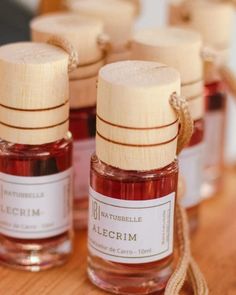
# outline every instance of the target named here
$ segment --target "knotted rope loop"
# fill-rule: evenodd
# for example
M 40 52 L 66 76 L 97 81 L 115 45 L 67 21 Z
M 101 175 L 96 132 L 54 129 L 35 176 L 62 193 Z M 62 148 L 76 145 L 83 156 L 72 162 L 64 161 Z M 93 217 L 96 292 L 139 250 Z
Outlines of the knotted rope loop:
M 47 43 L 58 47 L 62 49 L 69 54 L 68 68 L 68 72 L 72 72 L 74 70 L 78 67 L 79 61 L 78 53 L 77 51 L 69 41 L 64 38 L 60 37 L 55 35 L 50 38 Z

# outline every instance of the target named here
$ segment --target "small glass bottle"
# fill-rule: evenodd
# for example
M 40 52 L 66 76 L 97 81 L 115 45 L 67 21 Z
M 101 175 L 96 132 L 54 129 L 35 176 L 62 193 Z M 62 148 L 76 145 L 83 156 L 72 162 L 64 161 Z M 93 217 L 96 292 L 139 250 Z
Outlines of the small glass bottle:
M 72 194 L 71 190 L 72 178 L 72 139 L 68 129 L 69 104 L 68 99 L 68 56 L 63 50 L 47 44 L 31 43 L 17 43 L 0 47 L 0 72 L 3 79 L 0 86 L 1 121 L 0 128 L 0 182 L 1 186 L 0 203 L 0 263 L 9 266 L 24 270 L 37 271 L 63 264 L 68 258 L 72 250 Z
M 205 147 L 204 164 L 205 170 L 202 188 L 202 196 L 204 199 L 212 196 L 220 190 L 222 181 L 224 158 L 226 119 L 226 106 L 227 102 L 225 86 L 218 72 L 216 65 L 209 61 L 205 61 L 205 66 L 205 106 L 206 110 L 205 121 Z M 170 13 L 170 21 L 172 24 L 183 25 L 184 27 L 193 29 L 201 33 L 205 46 L 218 52 L 218 61 L 226 62 L 228 58 L 230 42 L 232 34 L 234 15 L 234 9 L 232 5 L 228 3 L 223 3 L 215 1 L 206 1 L 201 0 L 197 1 L 186 1 L 179 6 L 178 13 Z M 215 20 L 211 22 L 208 20 Z
M 200 35 L 194 31 L 171 27 L 167 28 L 141 30 L 135 33 L 131 45 L 131 55 L 132 59 L 155 61 L 164 63 L 178 70 L 180 74 L 182 82 L 181 93 L 188 101 L 191 114 L 194 121 L 194 132 L 189 144 L 181 153 L 179 157 L 180 172 L 183 182 L 183 191 L 181 196 L 182 200 L 182 204 L 187 210 L 190 226 L 190 230 L 193 231 L 197 228 L 199 220 L 198 216 L 199 212 L 199 205 L 201 201 L 201 190 L 203 171 L 203 150 L 204 128 L 204 111 L 203 64 L 201 56 L 202 41 Z
M 135 6 L 127 1 L 113 0 L 90 0 L 82 1 L 72 0 L 68 0 L 67 3 L 68 9 L 77 13 L 80 15 L 84 15 L 93 17 L 98 18 L 103 21 L 105 28 L 105 33 L 109 36 L 110 40 L 110 50 L 107 57 L 107 63 L 110 63 L 125 60 L 129 60 L 130 55 L 129 42 L 131 38 L 133 33 L 136 16 L 137 11 Z
M 96 91 L 97 75 L 99 70 L 105 63 L 105 53 L 100 43 L 103 32 L 103 25 L 101 21 L 82 16 L 75 15 L 74 13 L 58 13 L 39 17 L 36 17 L 31 23 L 32 39 L 35 41 L 46 42 L 51 36 L 55 34 L 69 40 L 78 50 L 80 63 L 77 69 L 70 73 L 70 127 L 74 140 L 73 162 L 74 166 L 74 223 L 76 228 L 86 228 L 88 216 L 88 199 L 90 159 L 95 150 L 96 114 Z
M 107 291 L 119 294 L 148 294 L 163 290 L 173 270 L 175 204 L 178 179 L 178 164 L 176 158 L 176 149 L 179 123 L 177 117 L 170 104 L 169 100 L 172 94 L 180 92 L 180 79 L 177 71 L 157 63 L 140 61 L 125 61 L 107 65 L 100 70 L 98 85 L 97 120 L 96 153 L 92 158 L 91 165 L 88 247 L 89 245 L 88 268 L 89 278 L 94 284 Z

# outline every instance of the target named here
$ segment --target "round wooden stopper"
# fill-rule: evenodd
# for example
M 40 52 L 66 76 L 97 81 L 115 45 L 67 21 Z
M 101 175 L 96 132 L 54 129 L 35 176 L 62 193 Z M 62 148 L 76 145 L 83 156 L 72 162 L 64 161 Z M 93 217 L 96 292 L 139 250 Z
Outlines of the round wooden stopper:
M 202 118 L 204 113 L 203 96 L 203 64 L 201 56 L 202 43 L 201 36 L 197 33 L 193 31 L 170 27 L 169 28 L 151 29 L 146 29 L 138 32 L 134 35 L 131 47 L 131 58 L 135 60 L 140 60 L 155 61 L 167 64 L 180 72 L 182 84 L 182 95 L 188 99 L 191 114 L 194 120 Z
M 0 89 L 0 96 L 1 104 L 5 106 L 18 109 L 37 110 L 57 107 L 65 103 L 69 99 L 68 80 L 68 54 L 61 49 L 47 44 L 23 42 L 19 43 L 11 44 L 0 47 L 0 74 L 1 78 Z
M 101 19 L 104 23 L 105 27 L 105 31 L 110 37 L 113 48 L 120 47 L 127 44 L 130 39 L 132 35 L 135 18 L 135 9 L 133 5 L 127 1 L 115 0 L 88 0 L 84 1 L 72 0 L 68 0 L 67 2 L 70 10 L 77 12 L 81 15 L 92 16 Z
M 234 15 L 234 7 L 229 3 L 218 1 L 197 0 L 199 1 L 189 0 L 179 4 L 172 4 L 170 7 L 170 24 L 180 25 L 198 31 L 202 35 L 205 46 L 209 46 L 218 51 L 222 61 L 227 62 L 232 34 Z M 221 79 L 218 71 L 213 62 L 206 62 L 204 66 L 204 81 L 208 84 Z
M 173 93 L 180 93 L 180 78 L 177 71 L 165 65 L 153 62 L 137 61 L 125 61 L 107 65 L 100 70 L 98 82 L 97 113 L 97 124 L 96 151 L 99 158 L 104 162 L 115 167 L 126 170 L 150 170 L 164 167 L 171 163 L 176 156 L 176 151 L 179 123 L 175 112 L 169 102 L 170 98 Z
M 68 67 L 68 54 L 61 49 L 47 44 L 24 42 L 22 43 L 11 44 L 0 47 L 0 74 L 2 78 L 0 85 L 0 130 L 1 138 L 14 143 L 27 144 L 40 144 L 52 142 L 62 138 L 68 130 L 69 102 Z
M 31 32 L 33 41 L 46 42 L 54 35 L 57 35 L 66 39 L 76 48 L 78 49 L 80 63 L 77 69 L 70 73 L 70 105 L 72 109 L 93 106 L 96 104 L 96 82 L 99 69 L 105 64 L 104 52 L 98 41 L 103 32 L 103 23 L 101 20 L 68 12 L 69 13 L 56 13 L 43 16 L 37 17 L 31 22 Z
M 80 62 L 80 66 L 86 64 L 92 64 L 102 58 L 103 52 L 101 48 L 98 43 L 98 38 L 103 32 L 103 24 L 100 20 L 83 16 L 79 16 L 78 14 L 67 12 L 69 13 L 56 13 L 37 17 L 31 21 L 30 25 L 31 29 L 32 40 L 38 42 L 47 42 L 52 35 L 57 35 L 66 39 L 78 50 Z
M 171 20 L 172 24 L 181 25 L 191 28 L 199 32 L 203 36 L 203 40 L 206 45 L 211 46 L 218 49 L 222 49 L 229 48 L 232 35 L 233 24 L 234 16 L 234 8 L 231 4 L 224 2 L 219 1 L 199 0 L 198 1 L 192 0 L 182 2 L 180 5 L 179 15 L 173 15 Z

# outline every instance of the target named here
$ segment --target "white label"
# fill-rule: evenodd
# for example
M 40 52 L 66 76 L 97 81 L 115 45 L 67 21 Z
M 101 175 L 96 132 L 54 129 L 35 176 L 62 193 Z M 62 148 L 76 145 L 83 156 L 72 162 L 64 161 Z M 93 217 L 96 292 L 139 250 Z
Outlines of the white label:
M 119 200 L 104 196 L 96 192 L 90 187 L 89 222 L 89 250 L 95 255 L 104 259 L 115 262 L 132 264 L 145 263 L 161 260 L 173 253 L 173 236 L 174 220 L 175 192 L 164 197 L 145 201 L 135 201 Z
M 202 183 L 203 175 L 203 160 L 204 144 L 202 143 L 191 147 L 185 148 L 179 157 L 180 176 L 183 178 L 184 189 L 184 195 L 181 200 L 182 204 L 185 208 L 189 208 L 194 206 L 200 203 L 201 199 L 201 191 L 200 193 Z
M 64 172 L 47 176 L 31 177 L 14 176 L 0 172 L 0 232 L 5 235 L 16 238 L 29 239 L 49 238 L 63 233 L 69 229 L 71 225 L 71 191 L 72 169 L 69 169 Z
M 215 111 L 211 112 L 207 112 L 205 118 L 205 144 L 206 142 L 205 157 L 204 162 L 206 167 L 209 167 L 219 165 L 221 158 L 222 147 L 224 138 L 224 130 L 223 132 L 224 124 L 224 113 L 221 111 Z
M 95 140 L 94 138 L 86 140 L 78 141 L 74 141 L 74 198 L 77 199 L 87 198 L 88 197 L 89 185 L 90 163 L 90 159 L 95 150 Z

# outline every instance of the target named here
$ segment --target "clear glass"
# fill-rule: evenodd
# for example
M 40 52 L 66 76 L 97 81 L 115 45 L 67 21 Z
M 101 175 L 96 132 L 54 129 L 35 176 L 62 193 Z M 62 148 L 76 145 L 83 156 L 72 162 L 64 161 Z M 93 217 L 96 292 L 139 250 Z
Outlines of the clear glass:
M 177 192 L 178 172 L 178 164 L 176 160 L 168 166 L 158 170 L 148 171 L 125 171 L 110 166 L 103 163 L 94 155 L 91 161 L 91 178 L 90 183 L 92 188 L 99 193 L 112 198 L 126 200 L 149 200 L 163 197 L 173 192 Z M 148 263 L 136 264 L 118 263 L 102 259 L 89 253 L 88 260 L 88 274 L 91 281 L 99 287 L 109 292 L 120 294 L 149 294 L 155 292 L 159 292 L 165 288 L 167 282 L 173 271 L 173 260 L 174 254 L 161 260 Z
M 202 188 L 202 195 L 203 199 L 209 198 L 215 194 L 221 189 L 222 185 L 222 178 L 224 162 L 224 149 L 225 135 L 226 113 L 226 104 L 227 100 L 225 88 L 224 84 L 220 81 L 214 83 L 206 85 L 205 90 L 206 109 L 205 124 L 205 145 L 206 143 L 204 180 Z
M 72 166 L 72 137 L 69 131 L 65 138 L 53 143 L 41 145 L 29 145 L 15 144 L 1 140 L 0 143 L 0 171 L 3 173 L 16 176 L 33 177 L 51 175 L 62 172 L 68 169 Z M 33 271 L 38 271 L 48 269 L 65 263 L 69 257 L 72 251 L 72 243 L 73 233 L 71 228 L 69 230 L 57 236 L 40 239 L 22 239 L 10 237 L 0 234 L 0 263 L 4 265 L 24 270 Z
M 79 109 L 70 109 L 70 130 L 72 133 L 74 140 L 74 154 L 73 158 L 74 170 L 74 221 L 75 228 L 81 229 L 87 227 L 88 213 L 88 183 L 90 167 L 90 162 L 91 156 L 95 150 L 96 119 L 96 106 L 92 107 Z
M 199 223 L 199 212 L 201 199 L 201 195 L 200 188 L 199 189 L 199 202 L 197 205 L 186 208 L 189 221 L 190 234 L 191 233 L 192 234 L 198 229 Z M 203 119 L 199 119 L 199 120 L 194 121 L 194 131 L 191 139 L 187 147 L 185 148 L 192 147 L 193 147 L 203 142 L 204 138 L 204 121 Z M 200 169 L 198 170 L 201 170 L 202 166 L 202 164 L 203 163 L 199 162 Z M 188 198 L 188 196 L 184 196 L 187 198 Z M 198 184 L 198 179 L 197 182 Z

